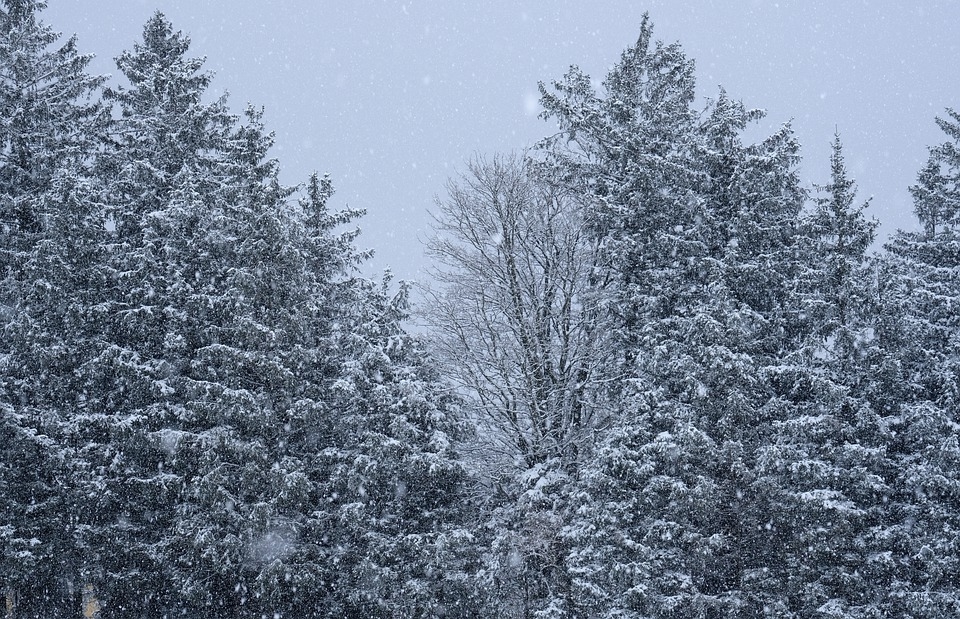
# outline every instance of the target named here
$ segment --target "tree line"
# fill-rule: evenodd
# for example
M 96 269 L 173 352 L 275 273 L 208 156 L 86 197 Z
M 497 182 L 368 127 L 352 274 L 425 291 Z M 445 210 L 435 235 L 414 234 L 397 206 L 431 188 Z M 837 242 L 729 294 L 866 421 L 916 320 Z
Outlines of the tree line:
M 800 148 L 789 125 L 754 143 L 744 130 L 762 116 L 723 91 L 704 103 L 695 96 L 694 65 L 679 45 L 657 42 L 649 19 L 599 86 L 576 67 L 541 90 L 541 106 L 557 130 L 521 156 L 477 156 L 435 204 L 431 286 L 422 289 L 421 334 L 409 333 L 410 287 L 361 277 L 366 254 L 356 248 L 358 210 L 332 210 L 333 181 L 315 174 L 296 187 L 282 185 L 260 109 L 236 113 L 208 92 L 212 77 L 189 52 L 189 40 L 158 12 L 146 23 L 140 41 L 117 58 L 120 86 L 86 73 L 90 58 L 42 22 L 43 0 L 1 0 L 0 5 L 0 538 L 0 574 L 8 617 L 376 617 L 703 618 L 762 617 L 929 618 L 960 615 L 960 236 L 960 114 L 948 109 L 937 122 L 945 134 L 910 188 L 920 229 L 897 232 L 874 252 L 876 226 L 846 169 L 840 136 L 835 136 L 829 180 L 808 189 L 799 178 Z

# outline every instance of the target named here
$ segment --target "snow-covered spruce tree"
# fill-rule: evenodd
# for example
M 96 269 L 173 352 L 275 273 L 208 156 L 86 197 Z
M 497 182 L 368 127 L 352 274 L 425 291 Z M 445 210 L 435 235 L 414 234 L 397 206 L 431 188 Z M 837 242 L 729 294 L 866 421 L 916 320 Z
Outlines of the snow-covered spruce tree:
M 0 186 L 0 380 L 0 406 L 4 433 L 0 480 L 5 496 L 0 518 L 5 527 L 0 549 L 2 587 L 15 616 L 54 615 L 75 607 L 70 591 L 77 576 L 72 566 L 76 515 L 74 498 L 71 494 L 72 462 L 64 445 L 65 424 L 75 415 L 81 393 L 75 374 L 96 347 L 87 339 L 86 322 L 90 317 L 91 301 L 86 292 L 96 288 L 93 249 L 102 220 L 87 202 L 82 178 L 104 130 L 108 114 L 95 98 L 103 79 L 89 76 L 85 71 L 91 57 L 78 54 L 74 38 L 65 41 L 39 18 L 46 2 L 8 0 L 0 3 Z
M 793 342 L 785 349 L 781 363 L 769 371 L 777 405 L 787 412 L 775 423 L 770 443 L 762 448 L 756 472 L 770 504 L 769 527 L 780 534 L 780 559 L 771 577 L 781 584 L 785 600 L 784 612 L 801 617 L 835 614 L 846 616 L 876 616 L 877 584 L 883 581 L 874 561 L 882 552 L 876 541 L 883 531 L 884 502 L 889 493 L 886 478 L 889 466 L 883 446 L 884 422 L 866 397 L 872 377 L 868 368 L 874 323 L 875 276 L 866 254 L 874 238 L 876 222 L 865 218 L 866 203 L 857 204 L 855 185 L 846 173 L 839 136 L 835 138 L 831 160 L 831 179 L 803 220 L 803 231 L 798 248 L 802 261 L 795 278 L 797 313 L 787 328 Z
M 331 386 L 330 403 L 335 416 L 330 428 L 335 438 L 321 453 L 328 479 L 319 482 L 323 503 L 317 506 L 310 540 L 320 547 L 325 566 L 322 608 L 326 617 L 476 617 L 477 603 L 470 575 L 474 561 L 465 492 L 466 470 L 453 448 L 464 432 L 456 398 L 442 381 L 433 362 L 426 356 L 422 343 L 404 332 L 400 322 L 406 318 L 407 290 L 404 286 L 395 297 L 387 292 L 388 277 L 381 288 L 365 282 L 356 289 L 356 302 L 336 340 L 344 352 L 341 374 Z
M 427 247 L 439 264 L 433 276 L 442 288 L 432 292 L 425 316 L 435 332 L 433 345 L 451 377 L 466 395 L 469 413 L 477 428 L 474 460 L 485 501 L 478 542 L 485 547 L 480 587 L 489 594 L 490 613 L 500 616 L 526 616 L 570 595 L 563 564 L 565 551 L 558 534 L 565 517 L 567 486 L 575 476 L 602 421 L 597 404 L 602 378 L 599 335 L 602 331 L 591 290 L 603 288 L 594 278 L 596 253 L 582 218 L 581 208 L 557 182 L 536 171 L 531 162 L 499 156 L 492 160 L 474 159 L 466 175 L 448 184 L 448 198 L 438 201 L 434 234 Z
M 98 160 L 97 174 L 112 230 L 107 240 L 105 306 L 100 326 L 109 343 L 93 362 L 90 396 L 100 416 L 87 421 L 98 433 L 85 452 L 89 468 L 89 566 L 108 614 L 160 613 L 162 595 L 174 593 L 164 561 L 163 544 L 173 524 L 173 508 L 183 489 L 184 477 L 168 470 L 168 446 L 154 433 L 177 425 L 190 396 L 173 383 L 189 368 L 191 347 L 196 347 L 200 324 L 182 304 L 191 291 L 197 258 L 195 247 L 213 208 L 212 197 L 224 182 L 223 161 L 226 142 L 237 120 L 227 112 L 224 99 L 205 104 L 201 99 L 212 76 L 201 71 L 202 61 L 186 57 L 189 42 L 158 13 L 144 26 L 143 41 L 117 58 L 117 65 L 130 87 L 106 90 L 106 97 L 119 108 L 112 148 Z
M 2 366 L 2 393 L 5 408 L 4 427 L 9 434 L 4 442 L 3 477 L 6 499 L 14 499 L 15 511 L 4 516 L 10 527 L 9 546 L 4 544 L 5 579 L 13 594 L 16 617 L 75 612 L 82 583 L 83 521 L 89 507 L 77 483 L 86 473 L 75 449 L 85 441 L 87 413 L 91 412 L 87 376 L 91 359 L 104 347 L 99 327 L 102 290 L 104 286 L 102 245 L 106 231 L 104 219 L 87 180 L 65 170 L 54 179 L 52 188 L 43 195 L 44 232 L 20 270 L 23 275 L 17 310 L 5 328 L 9 351 Z M 37 486 L 42 478 L 47 494 Z M 24 482 L 33 475 L 40 476 L 31 483 Z
M 840 137 L 835 135 L 831 157 L 831 179 L 829 184 L 817 187 L 820 194 L 814 202 L 814 209 L 804 217 L 803 250 L 811 255 L 804 260 L 803 270 L 797 277 L 802 306 L 802 318 L 807 326 L 802 332 L 810 337 L 810 343 L 816 350 L 807 350 L 828 368 L 834 380 L 848 383 L 856 372 L 865 347 L 869 345 L 869 331 L 876 291 L 870 282 L 876 278 L 871 271 L 867 253 L 874 240 L 878 221 L 865 217 L 869 200 L 857 204 L 855 182 L 848 177 Z
M 278 182 L 276 161 L 266 157 L 273 138 L 263 131 L 258 112 L 248 111 L 246 123 L 236 128 L 222 152 L 220 186 L 206 195 L 194 188 L 173 198 L 191 204 L 176 219 L 182 225 L 199 217 L 200 229 L 167 231 L 173 250 L 165 258 L 168 270 L 179 275 L 177 286 L 168 293 L 181 318 L 165 353 L 177 366 L 164 401 L 179 408 L 152 434 L 167 451 L 166 469 L 182 480 L 183 488 L 176 505 L 173 529 L 164 549 L 165 563 L 180 594 L 173 604 L 210 616 L 250 616 L 267 611 L 262 605 L 265 592 L 257 585 L 264 567 L 277 560 L 282 564 L 271 566 L 292 577 L 296 570 L 284 569 L 287 550 L 274 550 L 265 539 L 289 544 L 301 525 L 302 491 L 304 445 L 292 440 L 287 432 L 303 423 L 291 410 L 291 404 L 311 390 L 296 370 L 313 314 L 312 286 L 299 241 L 296 213 L 285 204 L 290 192 Z M 275 592 L 278 609 L 283 600 L 282 592 Z
M 706 208 L 702 232 L 708 252 L 702 259 L 708 273 L 700 312 L 711 312 L 720 331 L 701 337 L 693 331 L 683 337 L 698 363 L 705 398 L 692 406 L 701 420 L 695 424 L 727 453 L 715 480 L 720 491 L 720 518 L 702 531 L 715 558 L 728 554 L 733 565 L 723 565 L 724 582 L 718 581 L 716 572 L 703 580 L 705 589 L 689 600 L 709 613 L 752 612 L 762 609 L 784 609 L 783 550 L 790 532 L 776 526 L 770 515 L 777 505 L 758 465 L 778 423 L 793 417 L 793 409 L 779 397 L 778 382 L 784 355 L 790 351 L 796 311 L 793 281 L 802 265 L 799 258 L 799 214 L 805 198 L 796 170 L 800 149 L 788 124 L 756 144 L 743 144 L 741 135 L 749 122 L 762 116 L 761 112 L 748 110 L 722 92 L 699 127 L 697 169 L 703 176 L 697 190 Z M 727 298 L 720 304 L 715 303 L 720 295 Z M 727 543 L 713 548 L 721 538 Z
M 549 157 L 590 197 L 594 223 L 614 285 L 611 302 L 627 380 L 619 403 L 621 419 L 583 473 L 577 515 L 566 529 L 576 603 L 565 610 L 573 616 L 725 616 L 785 607 L 781 587 L 771 572 L 782 560 L 780 534 L 769 525 L 769 491 L 757 482 L 756 461 L 776 421 L 789 413 L 777 405 L 767 371 L 778 364 L 792 307 L 789 285 L 797 269 L 795 254 L 797 219 L 804 197 L 795 172 L 798 148 L 788 126 L 758 144 L 743 144 L 740 137 L 747 123 L 758 116 L 722 93 L 702 116 L 691 109 L 694 96 L 693 66 L 677 45 L 653 44 L 649 22 L 644 23 L 637 46 L 628 49 L 604 81 L 605 94 L 594 93 L 589 78 L 574 68 L 552 93 L 542 88 L 546 116 L 558 119 L 562 134 L 546 144 Z
M 749 329 L 754 335 L 741 345 L 761 363 L 769 363 L 783 348 L 783 331 L 790 331 L 794 302 L 791 293 L 793 281 L 801 265 L 799 253 L 799 215 L 805 198 L 796 169 L 799 162 L 799 146 L 789 125 L 785 125 L 771 135 L 755 144 L 742 144 L 741 135 L 748 123 L 761 119 L 764 114 L 759 110 L 747 110 L 742 103 L 731 100 L 723 90 L 698 127 L 698 141 L 695 165 L 699 175 L 696 192 L 705 205 L 707 218 L 700 227 L 707 243 L 707 260 L 717 262 L 725 283 L 743 310 L 754 314 Z
M 53 178 L 61 167 L 87 161 L 101 138 L 108 118 L 104 108 L 95 98 L 105 78 L 88 76 L 85 69 L 93 57 L 77 53 L 75 37 L 59 44 L 60 36 L 39 18 L 47 3 L 41 0 L 4 0 L 0 6 L 0 112 L 5 120 L 0 126 L 0 276 L 0 311 L 6 312 L 16 301 L 17 266 L 43 229 L 44 214 L 40 205 L 40 195 L 50 188 Z
M 299 204 L 278 181 L 277 162 L 267 157 L 273 138 L 264 131 L 259 112 L 249 110 L 243 123 L 227 111 L 225 99 L 203 103 L 210 79 L 199 60 L 187 58 L 189 42 L 158 13 L 145 25 L 143 41 L 117 60 L 131 87 L 107 91 L 120 110 L 115 150 L 104 156 L 99 171 L 113 229 L 108 242 L 105 331 L 110 343 L 95 360 L 100 436 L 87 450 L 94 507 L 87 541 L 105 615 L 185 613 L 211 617 L 420 615 L 465 607 L 457 572 L 462 535 L 447 524 L 460 509 L 461 469 L 450 446 L 453 435 L 452 403 L 416 344 L 400 329 L 398 311 L 352 272 L 365 255 L 352 247 L 356 232 L 338 233 L 335 228 L 356 218 L 357 211 L 329 212 L 330 181 L 312 178 Z
M 542 102 L 548 114 L 558 119 L 562 133 L 547 145 L 549 155 L 574 179 L 575 186 L 592 198 L 588 217 L 604 248 L 613 282 L 611 307 L 618 346 L 624 351 L 622 375 L 637 377 L 637 355 L 656 318 L 670 315 L 696 287 L 686 285 L 676 269 L 704 252 L 694 230 L 701 205 L 694 194 L 695 174 L 690 164 L 696 116 L 690 106 L 694 98 L 693 67 L 678 47 L 652 43 L 652 25 L 645 21 L 636 45 L 626 50 L 604 83 L 606 97 L 595 92 L 589 77 L 574 67 L 552 93 L 542 86 Z M 650 566 L 637 537 L 656 532 L 646 521 L 654 506 L 645 504 L 665 490 L 643 491 L 650 477 L 637 475 L 630 463 L 644 460 L 643 445 L 673 425 L 675 414 L 656 404 L 647 409 L 663 413 L 657 421 L 637 410 L 623 415 L 634 423 L 617 425 L 583 473 L 581 507 L 565 532 L 572 549 L 569 561 L 577 606 L 561 610 L 572 616 L 600 616 L 629 610 L 653 612 L 653 608 L 627 597 L 634 585 L 658 589 L 647 582 L 655 574 L 668 579 L 677 570 L 668 565 Z M 681 364 L 685 359 L 664 346 L 663 353 Z M 633 398 L 629 385 L 622 395 L 621 409 Z M 684 463 L 697 476 L 707 465 Z
M 225 161 L 234 176 L 223 192 L 222 211 L 208 222 L 206 236 L 195 240 L 199 273 L 181 307 L 204 326 L 189 368 L 170 385 L 191 395 L 184 407 L 190 416 L 156 434 L 170 446 L 169 470 L 184 477 L 184 491 L 176 509 L 174 534 L 164 552 L 182 598 L 174 603 L 205 616 L 416 616 L 469 614 L 463 570 L 464 534 L 458 526 L 463 471 L 450 445 L 458 432 L 452 402 L 417 343 L 400 329 L 405 294 L 393 301 L 352 272 L 363 256 L 352 247 L 355 232 L 338 233 L 334 229 L 359 215 L 356 211 L 329 213 L 326 203 L 331 193 L 330 182 L 312 177 L 298 208 L 285 207 L 273 162 L 265 157 L 272 140 L 264 134 L 255 113 L 231 140 Z
M 906 361 L 926 370 L 911 380 L 916 395 L 949 409 L 956 406 L 958 398 L 957 358 L 958 326 L 960 321 L 954 306 L 960 293 L 960 144 L 960 113 L 947 109 L 947 119 L 938 119 L 938 124 L 950 139 L 931 149 L 927 163 L 918 175 L 918 182 L 911 189 L 921 232 L 897 232 L 885 248 L 891 256 L 891 267 L 902 284 L 908 328 L 913 346 L 907 348 L 912 356 Z
M 951 616 L 960 612 L 960 564 L 956 550 L 960 534 L 960 502 L 957 491 L 960 486 L 960 440 L 957 429 L 960 382 L 960 321 L 957 310 L 960 295 L 960 114 L 948 109 L 946 118 L 937 120 L 949 140 L 930 149 L 929 159 L 911 190 L 922 231 L 896 233 L 886 245 L 887 254 L 881 265 L 879 293 L 880 309 L 874 365 L 877 377 L 870 394 L 875 407 L 883 414 L 886 427 L 885 446 L 893 467 L 888 484 L 893 488 L 886 507 L 882 565 L 883 609 L 887 614 L 911 617 Z
M 121 110 L 116 151 L 105 156 L 102 171 L 115 228 L 110 249 L 111 297 L 108 326 L 112 346 L 99 358 L 106 444 L 94 454 L 103 476 L 93 537 L 107 614 L 178 612 L 186 610 L 212 616 L 259 616 L 266 603 L 261 581 L 268 566 L 285 573 L 263 541 L 275 535 L 295 535 L 308 502 L 290 499 L 281 489 L 303 477 L 303 444 L 288 444 L 287 429 L 304 425 L 293 413 L 304 392 L 318 401 L 317 388 L 302 380 L 303 355 L 316 358 L 317 337 L 307 332 L 316 327 L 316 286 L 309 270 L 299 212 L 286 202 L 292 191 L 279 185 L 276 162 L 266 156 L 273 139 L 263 131 L 259 113 L 250 110 L 243 125 L 227 109 L 225 99 L 202 102 L 212 76 L 202 71 L 202 60 L 188 58 L 189 41 L 158 14 L 145 25 L 143 42 L 117 60 L 131 87 L 107 92 Z M 273 606 L 281 608 L 284 596 L 274 590 Z
M 72 574 L 70 533 L 72 528 L 62 515 L 71 513 L 66 481 L 70 478 L 63 451 L 53 437 L 58 435 L 57 428 L 32 415 L 21 414 L 6 402 L 0 406 L 0 439 L 2 443 L 0 465 L 0 511 L 4 523 L 0 528 L 0 541 L 2 545 L 3 595 L 9 614 L 18 617 L 43 617 L 75 608 L 70 597 L 65 576 Z
M 541 86 L 542 102 L 549 116 L 558 118 L 562 132 L 546 146 L 549 157 L 574 180 L 574 186 L 591 198 L 588 219 L 604 247 L 612 277 L 612 328 L 616 330 L 616 346 L 624 351 L 622 374 L 634 378 L 637 344 L 644 336 L 635 327 L 651 323 L 644 320 L 658 305 L 672 302 L 659 291 L 682 293 L 688 288 L 676 285 L 676 274 L 666 266 L 702 252 L 695 238 L 675 232 L 693 229 L 698 201 L 690 199 L 695 178 L 689 164 L 695 116 L 690 107 L 694 96 L 692 66 L 677 46 L 664 47 L 652 44 L 652 26 L 645 21 L 636 45 L 626 50 L 604 84 L 607 97 L 596 94 L 589 77 L 574 67 L 555 87 L 555 93 Z M 580 508 L 564 532 L 572 549 L 568 562 L 574 589 L 575 606 L 555 609 L 557 616 L 602 616 L 631 608 L 625 593 L 637 582 L 648 580 L 648 567 L 640 565 L 639 546 L 632 540 L 631 529 L 647 517 L 643 494 L 644 480 L 629 471 L 619 480 L 610 462 L 617 457 L 625 464 L 643 457 L 639 450 L 627 445 L 638 426 L 620 428 L 618 424 L 601 446 L 592 464 L 582 472 Z M 648 308 L 628 300 L 628 288 L 637 283 L 648 284 Z M 637 228 L 651 231 L 636 248 L 630 233 Z M 650 437 L 633 439 L 638 447 Z

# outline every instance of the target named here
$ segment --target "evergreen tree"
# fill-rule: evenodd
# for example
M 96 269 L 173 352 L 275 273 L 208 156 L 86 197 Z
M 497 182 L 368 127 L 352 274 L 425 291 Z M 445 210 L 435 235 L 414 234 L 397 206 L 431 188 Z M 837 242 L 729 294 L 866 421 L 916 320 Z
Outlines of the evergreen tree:
M 99 576 L 106 615 L 185 613 L 216 617 L 258 617 L 265 614 L 331 616 L 455 611 L 462 583 L 448 574 L 459 557 L 462 534 L 448 523 L 459 508 L 463 474 L 445 433 L 455 430 L 452 405 L 416 344 L 401 330 L 399 308 L 368 288 L 351 272 L 365 256 L 352 247 L 356 232 L 337 233 L 335 228 L 356 218 L 357 211 L 329 213 L 330 182 L 312 177 L 298 205 L 278 180 L 278 163 L 267 155 L 274 139 L 263 128 L 260 112 L 249 109 L 244 123 L 228 112 L 225 99 L 203 103 L 210 78 L 199 60 L 187 58 L 189 41 L 157 13 L 145 26 L 143 41 L 117 60 L 131 87 L 106 92 L 120 109 L 116 150 L 106 154 L 99 169 L 114 229 L 107 245 L 106 328 L 110 343 L 96 361 L 104 437 L 89 466 L 101 489 L 88 543 L 100 553 L 88 569 Z M 365 516 L 354 497 L 356 476 L 369 475 L 369 488 L 386 492 Z
M 297 249 L 295 219 L 284 203 L 290 192 L 278 184 L 276 162 L 266 156 L 273 139 L 263 132 L 258 113 L 250 111 L 245 125 L 237 128 L 224 153 L 221 185 L 210 194 L 191 186 L 184 196 L 178 189 L 172 203 L 184 202 L 183 211 L 172 211 L 178 228 L 163 233 L 174 244 L 163 260 L 176 286 L 166 293 L 179 314 L 174 341 L 168 341 L 165 353 L 176 365 L 164 403 L 179 403 L 174 415 L 162 419 L 155 436 L 167 450 L 167 467 L 184 485 L 176 503 L 173 530 L 164 550 L 166 566 L 173 566 L 174 580 L 182 593 L 176 602 L 210 615 L 236 616 L 257 613 L 262 593 L 256 585 L 263 562 L 253 557 L 262 537 L 294 525 L 299 512 L 284 506 L 283 492 L 276 493 L 301 471 L 285 433 L 287 407 L 299 387 L 289 359 L 300 347 L 310 301 L 304 258 Z
M 863 331 L 869 328 L 870 306 L 876 296 L 868 282 L 873 278 L 867 260 L 867 252 L 874 240 L 877 222 L 864 217 L 869 200 L 857 206 L 855 182 L 848 178 L 838 134 L 834 140 L 831 158 L 831 183 L 818 189 L 823 195 L 816 200 L 814 212 L 806 218 L 806 235 L 810 240 L 808 264 L 817 264 L 821 268 L 809 269 L 802 279 L 803 311 L 811 326 L 810 331 L 820 347 L 819 354 L 828 360 L 836 378 L 849 377 L 868 337 Z
M 9 480 L 8 498 L 15 497 L 21 506 L 8 516 L 17 535 L 3 556 L 9 561 L 7 575 L 19 574 L 12 586 L 19 601 L 17 613 L 60 613 L 77 605 L 73 592 L 78 592 L 82 584 L 82 522 L 91 507 L 76 484 L 85 472 L 77 451 L 83 447 L 87 416 L 91 411 L 89 375 L 91 361 L 105 346 L 97 323 L 102 315 L 99 294 L 104 285 L 102 244 L 105 233 L 104 219 L 87 181 L 66 170 L 54 179 L 52 189 L 43 195 L 46 230 L 23 266 L 24 279 L 18 309 L 6 327 L 10 351 L 4 360 L 2 392 L 9 414 L 4 416 L 5 427 L 11 434 L 4 455 L 4 468 L 19 481 Z M 40 477 L 27 484 L 25 478 Z
M 960 595 L 956 583 L 960 569 L 955 552 L 960 526 L 956 489 L 960 478 L 960 451 L 956 430 L 960 365 L 960 332 L 956 309 L 960 292 L 960 241 L 958 237 L 957 207 L 960 183 L 960 115 L 948 109 L 948 117 L 937 122 L 950 139 L 930 150 L 930 156 L 911 191 L 922 232 L 897 232 L 888 243 L 880 281 L 880 318 L 877 331 L 877 366 L 881 371 L 870 396 L 884 414 L 889 433 L 885 445 L 892 462 L 891 493 L 886 510 L 887 533 L 883 541 L 887 558 L 884 574 L 889 594 L 883 599 L 888 612 L 914 617 L 930 617 L 956 614 L 960 605 Z
M 406 316 L 406 287 L 391 299 L 385 282 L 379 290 L 366 283 L 356 289 L 358 305 L 338 341 L 345 354 L 341 375 L 331 386 L 332 405 L 338 414 L 331 428 L 334 439 L 322 453 L 328 476 L 320 485 L 326 504 L 320 506 L 314 541 L 321 545 L 328 571 L 325 580 L 329 596 L 325 616 L 370 617 L 473 616 L 476 606 L 469 580 L 472 538 L 467 527 L 466 472 L 453 447 L 463 432 L 455 398 L 425 354 L 422 343 L 403 332 L 399 322 Z
M 839 136 L 835 138 L 831 160 L 831 182 L 821 188 L 812 212 L 805 216 L 798 250 L 802 257 L 795 279 L 797 319 L 789 321 L 791 337 L 772 378 L 778 404 L 786 413 L 774 425 L 772 438 L 761 450 L 757 473 L 768 494 L 771 527 L 779 532 L 783 547 L 776 577 L 783 585 L 786 612 L 812 617 L 819 613 L 870 616 L 876 611 L 875 578 L 881 577 L 870 560 L 880 552 L 875 540 L 883 534 L 883 503 L 889 492 L 886 482 L 888 464 L 883 447 L 884 423 L 866 397 L 870 379 L 869 360 L 874 320 L 875 277 L 866 255 L 877 224 L 863 216 L 867 203 L 856 205 L 855 183 L 847 176 Z
M 631 418 L 642 424 L 637 394 L 645 392 L 651 383 L 636 366 L 639 352 L 660 336 L 653 332 L 657 319 L 671 317 L 695 290 L 678 271 L 704 252 L 695 230 L 697 221 L 702 219 L 702 202 L 695 197 L 696 173 L 691 164 L 697 115 L 691 107 L 694 97 L 693 65 L 677 45 L 664 45 L 652 40 L 652 25 L 646 17 L 636 44 L 625 50 L 603 83 L 603 94 L 596 93 L 589 77 L 574 66 L 552 92 L 540 85 L 545 115 L 558 121 L 562 133 L 542 144 L 546 162 L 558 168 L 557 177 L 570 179 L 572 190 L 584 196 L 585 218 L 601 249 L 599 265 L 610 285 L 601 306 L 609 313 L 600 320 L 611 335 L 604 363 L 623 379 L 614 382 L 614 425 Z M 628 574 L 634 561 L 627 524 L 605 509 L 596 512 L 591 506 L 606 503 L 612 510 L 621 501 L 641 496 L 638 488 L 623 485 L 612 495 L 604 495 L 593 472 L 604 467 L 606 444 L 627 436 L 616 429 L 601 437 L 601 448 L 580 475 L 580 492 L 564 535 L 571 552 L 567 562 L 574 593 L 548 610 L 554 615 L 599 616 L 628 608 L 632 603 L 625 598 L 634 578 L 646 579 L 638 573 Z M 667 361 L 675 352 L 666 345 L 658 349 Z M 624 442 L 609 454 L 623 454 Z
M 87 323 L 96 316 L 94 293 L 100 282 L 93 266 L 97 259 L 95 245 L 102 232 L 103 219 L 83 178 L 103 135 L 108 116 L 103 106 L 94 100 L 104 79 L 85 73 L 91 57 L 78 54 L 74 37 L 58 44 L 61 37 L 39 19 L 46 2 L 10 0 L 0 3 L 0 107 L 4 120 L 0 125 L 0 324 L 0 405 L 4 437 L 0 455 L 0 483 L 6 491 L 0 519 L 5 524 L 0 556 L 3 585 L 12 612 L 24 616 L 54 615 L 76 606 L 71 591 L 77 589 L 75 538 L 80 501 L 73 491 L 74 464 L 67 437 L 70 422 L 83 406 L 83 367 L 98 348 Z
M 650 25 L 645 23 L 637 46 L 627 50 L 605 80 L 606 97 L 594 95 L 588 79 L 574 71 L 543 102 L 548 115 L 558 117 L 563 133 L 548 154 L 595 203 L 593 221 L 615 283 L 612 304 L 627 382 L 620 399 L 621 419 L 582 474 L 578 510 L 566 530 L 577 603 L 566 611 L 577 616 L 719 616 L 756 613 L 784 606 L 781 587 L 770 571 L 780 563 L 778 532 L 769 526 L 769 494 L 757 476 L 757 460 L 777 421 L 787 413 L 774 399 L 768 371 L 778 365 L 792 306 L 787 284 L 796 272 L 796 221 L 804 197 L 795 171 L 798 148 L 789 127 L 754 145 L 743 145 L 740 136 L 749 121 L 759 117 L 722 93 L 700 120 L 694 111 L 692 65 L 677 45 L 652 44 Z M 577 150 L 557 148 L 565 139 Z
M 932 149 L 927 163 L 918 175 L 918 184 L 910 188 L 923 232 L 898 232 L 891 240 L 887 248 L 892 260 L 892 267 L 903 282 L 907 315 L 914 354 L 919 356 L 911 361 L 925 367 L 924 375 L 916 386 L 918 396 L 948 407 L 957 401 L 956 354 L 957 316 L 953 306 L 960 290 L 956 266 L 960 263 L 958 244 L 958 230 L 960 216 L 960 113 L 948 109 L 948 119 L 938 119 L 938 123 L 950 139 Z
M 103 77 L 93 77 L 84 72 L 93 56 L 78 54 L 75 36 L 57 47 L 60 36 L 41 20 L 39 15 L 46 6 L 43 0 L 5 0 L 0 7 L 0 109 L 5 120 L 0 127 L 0 273 L 4 283 L 0 300 L 0 310 L 6 311 L 17 299 L 16 283 L 18 268 L 44 228 L 44 214 L 40 203 L 42 193 L 50 189 L 53 179 L 62 168 L 90 161 L 108 119 L 104 107 L 94 99 L 104 81 Z
M 130 83 L 130 88 L 109 89 L 105 95 L 119 107 L 115 148 L 101 158 L 98 169 L 113 231 L 106 245 L 107 303 L 101 326 L 111 343 L 97 359 L 97 399 L 104 431 L 99 448 L 91 453 L 92 482 L 99 488 L 89 544 L 100 551 L 90 569 L 99 573 L 107 614 L 158 613 L 169 603 L 162 598 L 175 594 L 164 549 L 187 478 L 170 464 L 173 431 L 192 430 L 192 394 L 183 384 L 210 323 L 210 315 L 197 314 L 197 297 L 219 283 L 200 268 L 207 258 L 200 252 L 208 224 L 217 214 L 216 194 L 229 184 L 225 152 L 237 119 L 228 113 L 224 98 L 205 104 L 202 99 L 212 76 L 201 71 L 203 61 L 186 57 L 190 41 L 157 13 L 144 26 L 143 41 L 117 58 L 117 66 Z

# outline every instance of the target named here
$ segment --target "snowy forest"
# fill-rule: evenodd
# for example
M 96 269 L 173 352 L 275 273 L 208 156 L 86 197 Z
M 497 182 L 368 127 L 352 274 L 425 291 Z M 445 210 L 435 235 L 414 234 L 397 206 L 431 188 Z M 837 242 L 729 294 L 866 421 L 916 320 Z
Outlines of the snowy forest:
M 369 254 L 358 241 L 363 212 L 337 205 L 333 179 L 318 174 L 286 187 L 259 107 L 237 112 L 210 91 L 212 75 L 190 51 L 190 39 L 158 12 L 145 25 L 138 43 L 117 55 L 117 85 L 87 72 L 90 56 L 45 24 L 43 0 L 0 0 L 0 575 L 6 618 L 534 618 L 703 619 L 750 618 L 960 618 L 960 113 L 947 109 L 935 120 L 944 133 L 911 187 L 917 226 L 882 239 L 845 165 L 841 136 L 834 136 L 829 177 L 810 187 L 799 179 L 800 148 L 790 126 L 753 140 L 762 114 L 721 89 L 709 101 L 695 95 L 694 63 L 678 44 L 658 42 L 649 19 L 605 76 L 596 81 L 575 67 L 540 84 L 545 138 L 522 154 L 465 155 L 466 170 L 437 189 L 433 232 L 424 245 L 434 272 L 420 287 L 364 274 Z

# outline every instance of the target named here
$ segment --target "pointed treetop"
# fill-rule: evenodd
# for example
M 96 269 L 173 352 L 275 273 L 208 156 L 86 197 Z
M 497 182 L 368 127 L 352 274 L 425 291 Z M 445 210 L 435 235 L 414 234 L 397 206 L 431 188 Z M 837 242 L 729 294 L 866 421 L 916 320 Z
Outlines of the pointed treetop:
M 936 118 L 938 125 L 950 139 L 929 149 L 928 161 L 918 174 L 917 184 L 911 187 L 910 191 L 914 199 L 914 210 L 928 238 L 932 238 L 943 232 L 955 229 L 960 223 L 960 113 L 948 108 L 946 118 Z
M 172 24 L 160 11 L 156 11 L 143 27 L 143 44 L 134 46 L 137 51 L 149 51 L 157 54 L 160 58 L 182 56 L 187 52 L 190 44 L 190 39 L 180 31 L 173 32 Z
M 828 185 L 815 185 L 816 189 L 824 194 L 816 199 L 816 212 L 812 222 L 819 235 L 833 238 L 835 244 L 834 251 L 842 254 L 862 257 L 873 242 L 878 224 L 876 220 L 866 218 L 863 213 L 872 200 L 868 199 L 858 206 L 855 205 L 857 191 L 855 181 L 849 177 L 845 163 L 840 135 L 835 132 L 830 160 L 831 168 L 831 179 Z
M 159 10 L 148 20 L 143 29 L 143 42 L 134 44 L 132 51 L 128 50 L 116 58 L 117 67 L 138 91 L 151 94 L 158 102 L 177 102 L 185 93 L 189 102 L 199 103 L 199 96 L 209 85 L 213 77 L 212 71 L 200 72 L 206 58 L 190 58 L 186 56 L 191 43 L 190 39 L 180 31 L 174 32 L 172 25 Z M 108 97 L 121 100 L 121 91 L 108 90 Z
M 686 56 L 678 43 L 665 45 L 661 42 L 653 42 L 653 25 L 648 14 L 644 14 L 639 35 L 635 45 L 624 50 L 619 61 L 608 74 L 604 83 L 610 101 L 616 105 L 623 105 L 629 108 L 648 108 L 643 115 L 650 118 L 659 117 L 658 111 L 670 114 L 687 107 L 694 101 L 695 92 L 694 62 Z
M 652 39 L 653 25 L 648 14 L 644 12 L 638 37 L 634 46 L 626 48 L 621 54 L 620 62 L 611 70 L 606 79 L 605 85 L 609 92 L 625 94 L 634 88 L 642 78 L 641 74 L 645 65 Z
M 742 101 L 733 99 L 727 94 L 726 89 L 721 86 L 716 100 L 711 102 L 709 107 L 710 113 L 704 126 L 707 135 L 715 147 L 730 146 L 740 141 L 740 135 L 749 123 L 761 120 L 766 114 L 764 110 L 746 108 Z
M 840 203 L 851 203 L 856 192 L 856 185 L 853 180 L 848 178 L 842 151 L 842 143 L 840 137 L 839 132 L 835 132 L 831 155 L 831 184 L 826 187 L 833 193 L 835 202 Z

